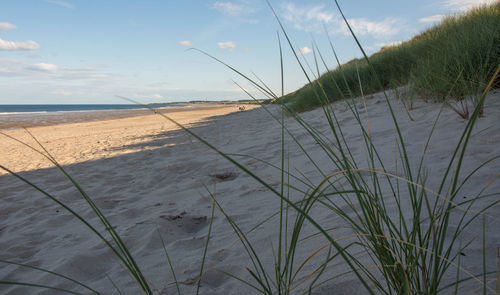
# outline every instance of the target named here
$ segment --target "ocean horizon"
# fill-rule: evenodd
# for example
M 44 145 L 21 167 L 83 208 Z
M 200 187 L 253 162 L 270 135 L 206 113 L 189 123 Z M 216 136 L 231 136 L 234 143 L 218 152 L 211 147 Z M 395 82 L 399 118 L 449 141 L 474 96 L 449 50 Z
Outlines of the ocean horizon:
M 0 115 L 22 114 L 37 113 L 73 112 L 79 112 L 113 110 L 127 110 L 151 108 L 187 107 L 190 104 L 174 104 L 176 105 L 159 103 L 157 104 L 148 104 L 147 106 L 134 104 L 0 104 Z

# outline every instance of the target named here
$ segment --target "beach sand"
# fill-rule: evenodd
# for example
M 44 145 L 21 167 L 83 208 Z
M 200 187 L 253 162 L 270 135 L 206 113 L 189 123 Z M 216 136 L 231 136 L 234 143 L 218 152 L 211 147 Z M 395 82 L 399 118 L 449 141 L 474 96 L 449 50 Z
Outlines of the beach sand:
M 61 165 L 67 165 L 87 161 L 91 161 L 118 156 L 124 154 L 155 149 L 159 147 L 149 144 L 155 137 L 160 136 L 166 132 L 179 129 L 176 125 L 147 109 L 138 109 L 136 110 L 126 110 L 60 113 L 37 115 L 17 115 L 13 118 L 9 116 L 0 116 L 0 130 L 4 129 L 4 133 L 28 144 L 40 150 L 40 146 L 27 132 L 19 127 L 32 127 L 28 129 Z M 0 142 L 0 162 L 14 172 L 19 172 L 51 167 L 52 163 L 39 154 L 26 147 L 4 137 Z M 199 106 L 159 109 L 158 112 L 167 115 L 181 124 L 189 127 L 201 124 L 210 117 L 219 116 L 238 111 L 238 105 L 197 105 Z M 251 105 L 244 105 L 249 110 L 256 107 Z M 7 173 L 2 170 L 0 174 Z
M 158 231 L 164 239 L 183 295 L 195 293 L 211 216 L 211 199 L 208 190 L 215 194 L 222 207 L 245 233 L 267 218 L 272 217 L 248 235 L 266 270 L 273 275 L 279 225 L 275 213 L 279 211 L 279 199 L 266 188 L 181 130 L 175 129 L 161 117 L 153 115 L 111 120 L 32 128 L 32 132 L 93 199 L 117 230 L 150 283 L 161 294 L 177 293 Z M 78 220 L 46 197 L 10 175 L 1 175 L 0 180 L 0 258 L 45 268 L 71 277 L 86 283 L 104 294 L 117 294 L 110 279 L 126 294 L 139 294 L 140 290 L 110 250 Z M 281 166 L 281 127 L 263 108 L 232 113 L 226 108 L 211 110 L 203 115 L 194 111 L 189 115 L 179 112 L 171 115 L 222 151 L 229 153 L 251 171 L 279 190 L 281 173 L 271 165 Z M 224 274 L 219 269 L 254 283 L 246 268 L 253 266 L 242 245 L 221 212 L 216 209 L 200 294 L 256 294 L 256 290 Z M 0 162 L 64 202 L 104 232 L 96 217 L 70 182 L 43 158 L 4 137 L 0 141 Z M 459 198 L 466 198 L 487 186 L 484 194 L 497 194 L 478 201 L 472 209 L 477 209 L 496 201 L 496 205 L 490 208 L 486 220 L 487 270 L 496 270 L 497 252 L 500 241 L 498 200 L 500 163 L 497 159 L 470 178 Z M 451 110 L 445 107 L 430 143 L 424 166 L 430 189 L 435 188 L 467 123 Z M 471 138 L 464 164 L 465 175 L 483 162 L 500 154 L 500 96 L 498 92 L 490 95 L 485 108 L 485 116 L 478 121 Z M 400 101 L 392 99 L 413 167 L 417 166 L 440 105 L 416 101 L 410 120 Z M 375 145 L 391 173 L 400 174 L 394 162 L 395 132 L 383 95 L 377 93 L 366 100 L 366 110 L 359 101 L 361 117 L 365 124 L 367 114 Z M 52 275 L 18 266 L 2 264 L 0 268 L 0 279 L 45 284 L 89 293 L 85 289 Z M 362 168 L 367 158 L 359 127 L 344 101 L 334 104 L 345 138 L 352 146 L 352 152 Z M 285 147 L 291 173 L 316 185 L 324 179 L 298 146 L 287 135 Z M 294 118 L 285 118 L 286 126 L 326 174 L 336 172 L 330 160 Z M 313 294 L 367 294 L 351 273 L 326 281 L 314 290 Z M 476 238 L 461 258 L 461 266 L 475 274 L 482 272 L 482 238 Z M 319 235 L 299 242 L 295 268 L 325 243 L 325 239 Z M 323 207 L 317 206 L 310 212 L 316 221 L 326 228 L 342 226 L 343 220 Z M 300 114 L 305 120 L 325 135 L 332 136 L 321 109 Z M 54 292 L 28 287 L 0 286 L 1 294 L 50 294 Z M 338 257 L 325 270 L 319 282 L 345 272 L 349 267 Z M 305 278 L 323 262 L 326 254 L 326 249 L 308 262 L 296 278 L 297 282 Z M 483 225 L 479 221 L 472 224 L 463 234 L 464 241 L 481 235 Z M 22 130 L 12 130 L 7 133 L 24 141 L 32 142 Z M 301 238 L 316 232 L 312 226 L 306 223 Z M 301 190 L 306 186 L 292 178 L 290 183 Z M 298 201 L 302 195 L 291 190 L 290 199 Z M 269 105 L 269 111 L 279 117 L 279 108 Z M 296 295 L 308 290 L 305 283 L 297 288 Z M 470 280 L 469 288 L 481 287 L 477 281 Z M 349 234 L 341 230 L 331 233 L 337 237 Z M 394 208 L 394 199 L 388 199 L 387 208 Z M 452 270 L 451 279 L 455 279 L 456 271 Z M 203 120 L 195 121 L 201 115 Z

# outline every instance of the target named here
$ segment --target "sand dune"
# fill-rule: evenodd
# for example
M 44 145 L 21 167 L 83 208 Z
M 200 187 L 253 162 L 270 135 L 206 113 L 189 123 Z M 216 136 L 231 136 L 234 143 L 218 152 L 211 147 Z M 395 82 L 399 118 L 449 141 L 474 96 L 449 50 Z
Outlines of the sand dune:
M 222 207 L 245 232 L 279 211 L 279 200 L 263 186 L 181 130 L 173 130 L 164 119 L 154 116 L 33 128 L 32 132 L 90 195 L 116 228 L 151 284 L 163 295 L 176 292 L 158 232 L 165 240 L 183 294 L 194 294 L 211 216 L 211 200 L 207 190 L 214 192 Z M 104 294 L 116 294 L 108 275 L 124 294 L 137 294 L 141 291 L 111 252 L 81 223 L 50 200 L 10 175 L 1 175 L 0 180 L 0 258 L 41 267 L 64 274 L 86 283 Z M 219 116 L 197 122 L 181 117 L 177 118 L 181 123 L 190 124 L 191 130 L 227 153 L 248 155 L 234 157 L 277 190 L 280 184 L 280 172 L 268 164 L 280 166 L 281 146 L 281 128 L 262 107 L 250 111 L 227 114 L 228 110 L 222 109 L 210 114 Z M 222 270 L 248 280 L 252 280 L 246 269 L 251 263 L 233 231 L 221 213 L 216 210 L 200 294 L 255 294 L 254 289 L 218 271 Z M 40 157 L 3 138 L 0 142 L 0 163 L 14 170 L 60 199 L 99 228 L 98 220 L 75 189 L 56 168 L 50 166 Z M 477 122 L 466 156 L 465 169 L 468 173 L 481 163 L 500 153 L 500 98 L 497 92 L 488 98 L 484 117 Z M 466 122 L 449 109 L 445 109 L 431 142 L 424 166 L 429 176 L 429 187 L 436 186 L 435 175 L 442 175 Z M 399 101 L 393 99 L 412 164 L 418 163 L 428 135 L 439 110 L 439 105 L 417 102 L 411 114 L 414 121 L 410 120 Z M 395 132 L 383 97 L 378 94 L 367 100 L 366 110 L 360 103 L 362 119 L 367 113 L 375 143 L 390 172 L 398 174 L 394 160 Z M 267 270 L 272 274 L 278 227 L 276 216 L 248 235 Z M 0 265 L 0 279 L 36 283 L 89 292 L 54 276 L 12 265 Z M 366 157 L 359 128 L 344 102 L 334 104 L 344 134 L 361 166 Z M 297 145 L 287 135 L 286 154 L 289 158 L 291 173 L 300 178 L 301 174 L 317 185 L 323 178 Z M 286 118 L 286 125 L 325 173 L 334 173 L 333 167 L 320 148 L 293 118 Z M 366 294 L 353 275 L 346 275 L 319 285 L 313 294 Z M 487 250 L 489 271 L 496 269 L 496 249 L 500 244 L 500 233 L 498 229 L 499 203 L 489 210 Z M 471 178 L 462 198 L 479 191 L 500 173 L 500 161 L 494 161 Z M 472 244 L 462 258 L 462 265 L 475 274 L 482 270 L 481 241 Z M 319 206 L 311 211 L 315 219 L 324 227 L 341 226 L 342 220 L 330 211 Z M 320 236 L 300 242 L 296 260 L 301 262 L 326 242 Z M 301 114 L 304 119 L 325 134 L 331 134 L 321 109 Z M 1 294 L 50 294 L 54 292 L 32 288 L 0 286 Z M 348 270 L 345 262 L 338 258 L 325 271 L 322 278 L 327 279 Z M 500 183 L 494 180 L 484 192 L 498 194 L 475 204 L 479 208 L 499 199 Z M 318 256 L 305 265 L 296 281 L 303 279 L 321 263 L 325 256 Z M 482 231 L 480 223 L 475 223 L 463 234 L 467 239 Z M 29 140 L 19 129 L 8 133 L 23 140 Z M 316 231 L 307 224 L 302 235 L 308 236 Z M 291 178 L 291 183 L 300 189 L 305 185 Z M 297 295 L 307 290 L 307 285 L 297 288 Z M 280 109 L 270 106 L 269 110 L 278 116 Z M 298 200 L 301 195 L 292 191 L 291 199 Z

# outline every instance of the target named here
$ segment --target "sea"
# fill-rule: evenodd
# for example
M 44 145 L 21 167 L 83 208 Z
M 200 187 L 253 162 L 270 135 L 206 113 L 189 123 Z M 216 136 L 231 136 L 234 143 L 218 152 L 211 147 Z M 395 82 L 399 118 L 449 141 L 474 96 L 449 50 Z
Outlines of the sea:
M 0 105 L 0 131 L 5 130 L 26 127 L 46 126 L 70 123 L 84 122 L 123 118 L 128 117 L 151 114 L 148 108 L 159 110 L 166 110 L 170 108 L 178 108 L 189 107 L 192 105 L 186 104 L 150 104 L 146 105 L 128 104 L 48 104 L 44 105 L 40 104 L 21 104 L 13 105 Z
M 183 107 L 188 105 L 181 105 L 177 104 L 173 105 L 169 104 L 148 104 L 147 106 L 134 104 L 14 104 L 4 105 L 0 104 L 0 115 L 6 115 L 32 113 L 66 112 L 86 112 L 91 111 L 114 110 L 128 110 L 139 109 L 154 108 Z

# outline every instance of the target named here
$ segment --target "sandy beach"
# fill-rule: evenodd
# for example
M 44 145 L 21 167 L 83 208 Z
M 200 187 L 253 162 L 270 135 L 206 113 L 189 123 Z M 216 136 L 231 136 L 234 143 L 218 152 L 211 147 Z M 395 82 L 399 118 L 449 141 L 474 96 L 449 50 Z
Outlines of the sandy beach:
M 172 294 L 177 292 L 159 235 L 164 239 L 182 294 L 195 294 L 212 210 L 212 201 L 208 191 L 215 195 L 221 206 L 247 235 L 269 273 L 273 273 L 274 253 L 277 247 L 279 199 L 261 184 L 202 144 L 158 115 L 151 114 L 86 122 L 34 127 L 28 129 L 94 200 L 127 245 L 150 284 L 158 294 Z M 125 294 L 140 294 L 140 289 L 111 251 L 79 221 L 51 200 L 11 175 L 0 171 L 0 259 L 32 265 L 60 273 L 85 283 L 103 294 L 118 294 L 113 283 Z M 262 106 L 239 113 L 234 105 L 177 111 L 167 114 L 224 152 L 229 154 L 275 189 L 280 189 L 280 172 L 274 166 L 281 166 L 281 127 Z M 247 269 L 253 265 L 237 236 L 220 211 L 216 210 L 199 294 L 257 294 L 256 290 L 227 275 L 223 271 L 252 282 L 252 278 Z M 65 203 L 105 233 L 97 218 L 70 182 L 49 162 L 38 154 L 4 136 L 0 140 L 0 164 L 16 172 Z M 290 173 L 297 177 L 287 180 L 297 189 L 307 189 L 301 179 L 318 185 L 323 179 L 318 167 L 327 175 L 336 172 L 331 162 L 320 147 L 294 118 L 288 117 L 284 123 L 319 167 L 313 166 L 300 147 L 287 134 L 285 152 Z M 499 220 L 500 208 L 498 204 L 500 161 L 496 160 L 484 167 L 469 179 L 459 198 L 463 199 L 484 189 L 483 195 L 493 194 L 476 202 L 470 210 L 477 210 L 496 202 L 487 212 L 485 228 L 488 234 L 486 242 L 487 271 L 495 271 L 497 263 L 497 250 L 500 244 Z M 483 117 L 478 120 L 465 156 L 463 176 L 491 158 L 500 154 L 500 94 L 497 90 L 488 97 Z M 434 190 L 467 123 L 449 108 L 445 108 L 429 145 L 424 165 L 429 187 Z M 398 165 L 395 161 L 395 130 L 382 94 L 375 94 L 366 99 L 366 109 L 361 101 L 357 102 L 364 125 L 368 122 L 375 144 L 389 172 L 399 175 Z M 441 105 L 416 101 L 410 118 L 399 100 L 391 97 L 412 164 L 417 166 L 430 131 Z M 352 274 L 337 276 L 349 270 L 342 258 L 335 258 L 324 271 L 314 294 L 367 294 Z M 71 289 L 87 294 L 88 290 L 53 275 L 16 265 L 0 264 L 0 278 L 7 281 L 22 281 Z M 359 127 L 344 101 L 333 104 L 345 138 L 352 146 L 352 153 L 362 167 L 367 157 Z M 310 224 L 306 224 L 303 230 L 297 252 L 297 267 L 312 253 L 325 245 L 325 238 L 321 237 Z M 476 238 L 461 257 L 463 276 L 482 272 L 482 238 Z M 342 227 L 342 219 L 318 205 L 310 212 L 317 222 L 326 228 Z M 331 132 L 322 110 L 318 109 L 301 114 L 302 118 L 328 138 Z M 297 282 L 307 278 L 325 259 L 327 248 L 307 262 L 296 277 Z M 0 294 L 55 294 L 53 290 L 0 285 Z M 467 241 L 483 231 L 480 218 L 466 229 L 462 236 Z M 30 144 L 35 143 L 21 128 L 4 133 Z M 481 286 L 477 281 L 471 280 L 464 294 Z M 280 109 L 275 106 L 267 106 L 269 112 L 280 118 Z M 294 295 L 307 292 L 307 284 L 297 286 Z M 300 193 L 290 190 L 290 200 L 300 200 Z M 331 235 L 348 235 L 348 231 L 340 230 Z M 452 270 L 446 279 L 455 279 L 456 271 Z M 395 205 L 391 198 L 386 206 L 392 209 Z M 251 230 L 265 220 L 257 229 Z
M 53 114 L 34 115 L 0 116 L 0 130 L 4 129 L 4 133 L 39 149 L 41 148 L 32 137 L 20 127 L 26 127 L 56 159 L 60 165 L 65 165 L 108 158 L 128 153 L 156 149 L 157 147 L 146 143 L 165 132 L 180 129 L 171 122 L 147 109 L 138 109 L 136 110 L 121 110 L 109 111 L 57 113 Z M 0 141 L 1 163 L 15 172 L 34 170 L 53 166 L 51 162 L 29 148 L 5 137 Z M 167 115 L 179 123 L 188 127 L 204 123 L 209 117 L 219 116 L 238 111 L 238 105 L 224 105 L 198 105 L 191 107 L 168 108 L 156 110 L 160 113 Z M 246 105 L 245 109 L 252 109 L 256 106 Z M 2 169 L 1 174 L 6 174 Z

